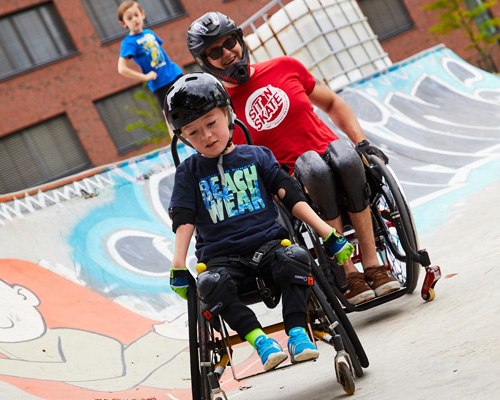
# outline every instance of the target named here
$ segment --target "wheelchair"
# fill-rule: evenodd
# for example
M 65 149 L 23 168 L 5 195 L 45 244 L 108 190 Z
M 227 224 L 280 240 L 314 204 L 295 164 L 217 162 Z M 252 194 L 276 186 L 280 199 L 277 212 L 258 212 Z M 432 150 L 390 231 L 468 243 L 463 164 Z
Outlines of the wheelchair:
M 230 366 L 236 382 L 259 374 L 237 377 L 233 360 L 234 347 L 243 342 L 237 334 L 231 333 L 223 319 L 219 316 L 208 321 L 203 315 L 204 310 L 197 293 L 196 280 L 190 275 L 188 291 L 188 325 L 190 368 L 192 395 L 193 400 L 222 400 L 228 398 L 220 385 L 220 380 L 226 368 Z M 352 395 L 355 390 L 354 377 L 363 377 L 363 368 L 369 367 L 369 361 L 361 343 L 342 306 L 313 256 L 309 251 L 312 270 L 313 282 L 309 290 L 307 305 L 308 334 L 315 341 L 320 341 L 333 347 L 335 353 L 334 362 L 335 376 L 346 394 Z M 238 294 L 241 300 L 248 305 L 263 302 L 269 308 L 274 308 L 279 302 L 279 295 L 273 286 L 268 284 L 262 276 L 257 275 L 248 280 L 247 284 L 242 285 Z M 283 207 L 278 205 L 280 216 L 279 220 L 290 234 L 290 242 L 304 245 L 302 233 L 293 226 L 294 222 Z M 262 327 L 263 331 L 269 335 L 284 330 L 283 321 Z M 176 167 L 181 163 L 177 151 L 177 137 L 173 136 L 171 145 L 174 162 Z M 288 368 L 286 364 L 276 369 Z M 244 127 L 241 122 L 235 121 L 239 126 Z M 197 272 L 202 272 L 198 265 Z M 250 145 L 252 139 L 248 138 Z
M 429 255 L 425 249 L 419 249 L 418 237 L 411 211 L 402 189 L 392 169 L 376 156 L 361 157 L 363 162 L 370 194 L 369 199 L 376 250 L 380 265 L 386 265 L 388 273 L 400 283 L 400 289 L 391 293 L 357 305 L 350 304 L 344 296 L 341 284 L 333 284 L 332 289 L 347 313 L 355 311 L 363 311 L 411 293 L 415 290 L 418 283 L 421 266 L 426 272 L 421 292 L 422 298 L 426 301 L 432 301 L 435 296 L 434 288 L 441 275 L 440 266 L 431 266 Z M 301 244 L 305 245 L 320 265 L 328 264 L 329 258 L 326 254 L 321 240 L 316 233 L 300 221 L 293 221 L 295 236 L 302 239 Z M 351 257 L 352 262 L 361 269 L 362 255 L 359 249 L 359 242 L 346 210 L 347 199 L 340 185 L 337 201 L 341 210 L 344 237 L 354 246 L 355 250 Z M 289 214 L 288 218 L 293 220 L 293 216 Z M 338 280 L 345 280 L 345 275 Z
M 354 375 L 361 378 L 364 368 L 369 367 L 369 361 L 358 337 L 347 316 L 349 312 L 366 310 L 413 292 L 417 286 L 421 265 L 425 268 L 426 274 L 421 292 L 422 298 L 426 301 L 434 300 L 434 287 L 441 276 L 440 267 L 431 265 L 427 251 L 418 249 L 418 238 L 410 208 L 392 169 L 375 155 L 368 158 L 362 157 L 370 190 L 370 203 L 376 248 L 381 264 L 387 265 L 388 273 L 402 285 L 399 290 L 358 305 L 349 304 L 340 285 L 331 284 L 322 272 L 321 265 L 331 262 L 324 249 L 321 238 L 306 224 L 294 218 L 284 207 L 280 207 L 280 221 L 288 230 L 292 241 L 308 249 L 310 254 L 314 281 L 308 300 L 310 335 L 317 340 L 330 344 L 336 352 L 334 361 L 337 380 L 348 395 L 354 393 Z M 193 277 L 188 293 L 188 307 L 191 378 L 193 400 L 222 399 L 227 398 L 219 383 L 220 378 L 228 365 L 232 367 L 235 380 L 245 379 L 236 377 L 232 360 L 233 347 L 242 342 L 238 336 L 231 336 L 224 322 L 220 317 L 216 323 L 208 323 L 202 315 L 202 310 L 196 291 L 196 285 Z M 247 305 L 262 300 L 262 293 L 271 291 L 257 278 L 252 287 L 247 288 L 240 296 Z M 362 261 L 355 230 L 351 226 L 347 214 L 343 212 L 344 236 L 356 247 L 351 260 L 355 265 Z M 177 136 L 172 139 L 172 154 L 176 167 L 180 162 L 177 150 Z M 236 119 L 235 124 L 242 129 L 248 144 L 254 144 L 245 125 Z M 283 329 L 283 323 L 278 323 L 264 328 L 265 333 L 270 334 Z

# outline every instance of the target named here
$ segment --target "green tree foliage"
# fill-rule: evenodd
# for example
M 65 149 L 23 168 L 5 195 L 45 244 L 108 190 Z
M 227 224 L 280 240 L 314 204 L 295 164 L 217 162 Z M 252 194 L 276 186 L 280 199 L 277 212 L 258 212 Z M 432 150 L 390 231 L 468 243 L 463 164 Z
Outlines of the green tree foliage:
M 148 132 L 149 136 L 145 139 L 138 141 L 137 144 L 142 145 L 149 143 L 155 143 L 162 142 L 166 137 L 170 138 L 169 131 L 164 118 L 163 112 L 155 96 L 150 92 L 145 83 L 144 82 L 142 89 L 135 93 L 133 97 L 140 102 L 145 104 L 143 109 L 127 105 L 125 107 L 126 110 L 139 116 L 139 120 L 126 126 L 125 130 L 128 132 L 132 131 L 136 129 L 141 129 Z
M 499 40 L 500 36 L 497 28 L 500 24 L 500 18 L 490 18 L 484 22 L 478 27 L 476 23 L 476 18 L 498 3 L 496 0 L 482 2 L 481 4 L 471 11 L 467 6 L 465 0 L 436 0 L 431 3 L 427 4 L 422 7 L 425 10 L 441 11 L 438 15 L 441 22 L 429 29 L 431 33 L 438 37 L 447 35 L 456 30 L 462 30 L 469 42 L 465 49 L 470 50 L 472 49 L 477 51 L 484 65 L 489 71 L 493 71 L 494 67 L 488 57 L 487 49 L 492 44 Z

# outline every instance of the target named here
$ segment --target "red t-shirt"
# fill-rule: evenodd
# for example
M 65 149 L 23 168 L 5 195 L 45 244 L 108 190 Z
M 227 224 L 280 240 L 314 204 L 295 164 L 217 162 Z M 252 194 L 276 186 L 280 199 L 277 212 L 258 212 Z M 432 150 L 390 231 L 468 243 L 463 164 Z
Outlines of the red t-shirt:
M 232 88 L 228 88 L 236 113 L 236 117 L 246 125 L 250 132 L 255 145 L 269 147 L 280 164 L 284 163 L 292 169 L 297 158 L 306 151 L 313 150 L 323 155 L 328 144 L 338 138 L 316 114 L 308 96 L 314 89 L 316 82 L 314 76 L 298 61 L 290 57 L 281 57 L 252 65 L 255 71 L 248 83 Z M 235 144 L 245 143 L 244 137 L 240 129 L 234 129 L 233 140 Z

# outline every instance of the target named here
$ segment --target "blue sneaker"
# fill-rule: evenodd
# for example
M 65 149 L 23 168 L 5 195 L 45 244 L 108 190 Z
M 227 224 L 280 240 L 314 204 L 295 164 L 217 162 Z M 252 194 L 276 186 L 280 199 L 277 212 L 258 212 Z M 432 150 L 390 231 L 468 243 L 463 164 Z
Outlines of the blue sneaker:
M 296 363 L 305 361 L 317 358 L 319 355 L 318 349 L 314 346 L 309 337 L 304 331 L 302 327 L 297 327 L 290 330 L 289 335 L 288 346 L 288 350 L 290 354 L 292 363 Z
M 287 358 L 286 354 L 281 347 L 278 342 L 271 338 L 261 335 L 255 340 L 255 344 L 258 354 L 260 357 L 265 371 L 275 368 Z

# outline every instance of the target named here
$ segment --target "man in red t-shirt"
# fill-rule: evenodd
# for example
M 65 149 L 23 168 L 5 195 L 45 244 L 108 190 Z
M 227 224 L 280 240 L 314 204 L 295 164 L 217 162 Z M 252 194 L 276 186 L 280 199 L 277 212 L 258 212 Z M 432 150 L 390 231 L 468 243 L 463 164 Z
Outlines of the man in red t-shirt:
M 387 274 L 385 266 L 380 266 L 375 247 L 366 179 L 361 159 L 357 153 L 377 155 L 387 163 L 387 157 L 378 149 L 368 142 L 354 113 L 345 101 L 320 82 L 298 61 L 290 57 L 280 57 L 272 60 L 250 65 L 248 51 L 241 29 L 228 17 L 218 12 L 209 12 L 192 23 L 188 31 L 188 49 L 203 70 L 216 76 L 224 83 L 231 97 L 237 118 L 249 128 L 254 144 L 269 147 L 280 164 L 286 164 L 305 187 L 320 216 L 339 232 L 343 231 L 342 221 L 337 204 L 337 198 L 345 197 L 348 213 L 359 240 L 364 273 L 359 272 L 350 259 L 344 265 L 347 281 L 346 297 L 351 304 L 359 304 L 399 289 L 399 283 Z M 325 112 L 330 118 L 351 140 L 355 146 L 338 138 L 315 113 L 313 105 Z M 237 144 L 244 143 L 244 136 L 239 130 L 233 133 L 233 141 Z M 329 271 L 324 269 L 327 278 Z

